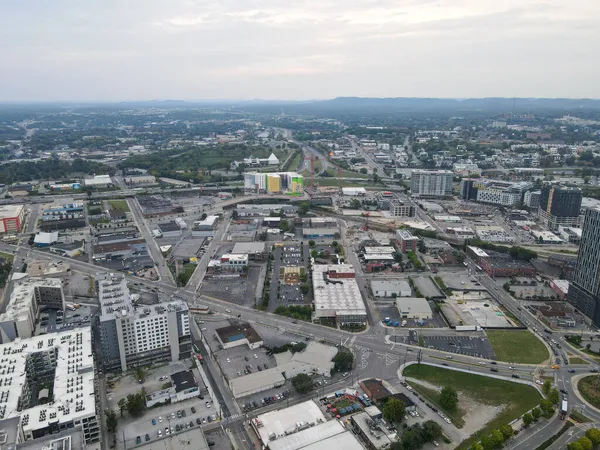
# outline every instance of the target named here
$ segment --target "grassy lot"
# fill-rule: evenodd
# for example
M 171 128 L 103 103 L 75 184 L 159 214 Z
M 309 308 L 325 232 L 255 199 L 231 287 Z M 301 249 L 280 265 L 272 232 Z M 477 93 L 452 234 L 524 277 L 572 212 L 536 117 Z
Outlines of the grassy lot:
M 600 378 L 596 375 L 590 375 L 579 380 L 578 384 L 578 388 L 580 392 L 584 398 L 586 400 L 594 406 L 600 409 L 600 390 L 596 390 L 597 383 L 600 388 Z
M 367 174 L 363 174 L 358 172 L 354 172 L 343 170 L 342 170 L 340 175 L 341 179 L 342 177 L 355 178 L 362 178 L 367 179 L 371 177 Z M 328 168 L 326 171 L 328 174 L 334 177 L 337 177 L 338 173 L 337 169 L 328 166 Z
M 539 364 L 549 358 L 549 352 L 543 343 L 531 333 L 525 330 L 509 330 L 505 331 L 493 330 L 488 330 L 486 333 L 496 355 L 500 361 L 528 364 Z
M 415 378 L 442 387 L 449 384 L 459 392 L 459 403 L 461 392 L 479 403 L 493 406 L 506 405 L 502 412 L 493 419 L 483 428 L 461 444 L 457 449 L 467 449 L 470 445 L 500 426 L 508 423 L 518 417 L 538 404 L 541 398 L 537 390 L 532 387 L 514 382 L 497 379 L 420 364 L 407 367 L 403 372 L 404 376 Z M 436 391 L 431 394 L 439 397 Z M 420 386 L 417 390 L 421 390 Z
M 304 157 L 304 156 L 303 152 L 299 151 L 301 152 L 297 152 L 290 162 L 288 169 L 290 171 L 296 171 L 300 165 L 301 161 Z
M 14 255 L 12 254 L 1 252 L 0 253 L 0 258 L 3 258 L 10 262 L 12 262 L 14 258 Z
M 109 200 L 108 202 L 110 205 L 112 209 L 118 209 L 126 212 L 130 211 L 130 210 L 127 203 L 125 199 L 120 199 L 118 200 Z
M 569 359 L 569 363 L 572 364 L 587 364 L 589 363 L 585 360 L 579 357 L 570 357 Z
M 182 286 L 186 286 L 188 282 L 195 270 L 197 266 L 196 264 L 191 264 L 187 263 L 189 264 L 183 264 L 182 268 L 179 272 L 179 274 L 177 278 L 178 283 Z

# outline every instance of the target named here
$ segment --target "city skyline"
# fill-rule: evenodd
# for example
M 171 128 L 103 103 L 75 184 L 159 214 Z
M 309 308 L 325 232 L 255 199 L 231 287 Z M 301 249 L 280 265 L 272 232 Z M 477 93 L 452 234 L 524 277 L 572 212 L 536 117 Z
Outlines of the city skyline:
M 425 2 L 384 0 L 370 3 L 308 0 L 301 5 L 283 6 L 273 0 L 260 0 L 249 5 L 231 0 L 215 3 L 187 1 L 137 1 L 127 3 L 91 1 L 81 5 L 61 0 L 47 5 L 27 1 L 0 7 L 0 21 L 3 37 L 0 46 L 5 57 L 0 102 L 58 101 L 121 101 L 151 99 L 281 99 L 299 100 L 332 98 L 340 96 L 380 97 L 430 97 L 453 98 L 502 96 L 536 97 L 600 98 L 600 90 L 593 81 L 600 63 L 589 57 L 600 41 L 595 21 L 600 5 L 587 0 L 570 2 L 529 0 L 500 2 L 464 0 L 459 1 L 437 0 Z

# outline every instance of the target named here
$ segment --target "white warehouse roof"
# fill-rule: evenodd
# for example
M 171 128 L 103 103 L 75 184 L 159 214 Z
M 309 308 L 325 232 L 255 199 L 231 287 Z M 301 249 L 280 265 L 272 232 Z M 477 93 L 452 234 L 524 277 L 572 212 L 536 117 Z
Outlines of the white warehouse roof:
M 335 265 L 319 265 L 315 264 L 313 267 L 313 287 L 315 306 L 315 316 L 320 317 L 338 315 L 343 314 L 366 315 L 366 310 L 364 302 L 355 278 L 333 278 L 334 282 L 326 282 L 323 275 L 330 271 L 335 271 L 343 273 L 354 273 L 354 268 L 350 265 L 345 264 Z

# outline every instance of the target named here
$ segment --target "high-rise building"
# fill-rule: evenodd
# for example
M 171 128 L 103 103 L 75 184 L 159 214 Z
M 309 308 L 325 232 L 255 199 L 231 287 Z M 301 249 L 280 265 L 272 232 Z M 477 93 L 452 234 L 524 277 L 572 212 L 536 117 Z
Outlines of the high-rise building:
M 411 195 L 418 197 L 448 197 L 452 196 L 452 186 L 453 172 L 446 170 L 419 170 L 413 170 L 411 177 Z
M 541 191 L 529 191 L 525 193 L 524 198 L 523 204 L 527 207 L 536 210 L 539 208 L 540 204 L 541 195 Z
M 585 220 L 581 234 L 581 241 L 579 245 L 579 253 L 577 257 L 577 264 L 573 273 L 572 282 L 567 297 L 567 301 L 592 320 L 595 326 L 600 326 L 600 308 L 597 306 L 600 301 L 600 209 L 594 208 L 586 211 L 585 216 Z
M 580 222 L 580 213 L 582 198 L 582 192 L 580 188 L 562 186 L 554 184 L 546 184 L 541 191 L 539 210 L 539 216 L 543 224 L 551 230 L 556 231 L 560 225 L 570 227 L 577 227 Z
M 271 172 L 267 173 L 255 172 L 244 173 L 244 189 L 247 191 L 258 192 L 263 191 L 269 193 L 285 193 L 295 195 L 303 193 L 303 176 L 293 172 Z
M 462 179 L 460 189 L 460 195 L 461 199 L 479 202 L 510 207 L 517 206 L 523 197 L 523 192 L 527 189 L 531 188 L 533 184 L 526 182 L 510 182 L 498 180 L 484 179 Z
M 191 341 L 188 305 L 184 301 L 178 300 L 150 305 L 138 305 L 133 302 L 125 279 L 120 276 L 107 275 L 106 278 L 98 281 L 101 314 L 99 318 L 99 328 L 101 341 L 102 359 L 105 370 L 119 370 L 126 371 L 131 367 L 153 364 L 160 361 L 175 361 L 189 357 L 191 353 Z
M 573 272 L 572 283 L 569 288 L 567 300 L 585 315 L 591 319 L 595 326 L 600 326 L 600 307 L 597 306 L 600 301 L 600 209 L 594 208 L 586 211 L 575 271 Z
M 389 210 L 391 215 L 395 217 L 415 217 L 415 206 L 412 204 L 406 203 L 400 200 L 394 199 L 389 202 Z

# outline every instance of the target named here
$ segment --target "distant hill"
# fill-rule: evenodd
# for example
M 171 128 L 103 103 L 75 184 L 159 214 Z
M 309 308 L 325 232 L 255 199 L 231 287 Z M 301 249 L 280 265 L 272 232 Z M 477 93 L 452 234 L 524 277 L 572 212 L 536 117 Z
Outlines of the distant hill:
M 593 99 L 541 98 L 504 98 L 500 97 L 455 99 L 431 98 L 412 98 L 408 97 L 388 98 L 340 97 L 319 102 L 312 106 L 319 106 L 326 109 L 353 109 L 357 108 L 364 109 L 393 110 L 399 111 L 420 110 L 509 110 L 516 109 L 520 110 L 551 109 L 579 109 L 583 108 L 600 109 L 600 100 Z

